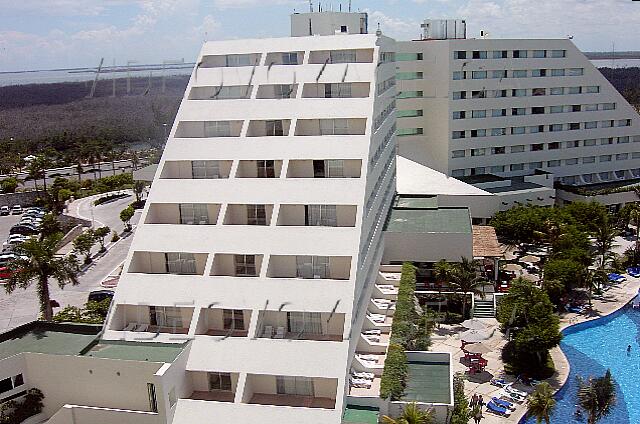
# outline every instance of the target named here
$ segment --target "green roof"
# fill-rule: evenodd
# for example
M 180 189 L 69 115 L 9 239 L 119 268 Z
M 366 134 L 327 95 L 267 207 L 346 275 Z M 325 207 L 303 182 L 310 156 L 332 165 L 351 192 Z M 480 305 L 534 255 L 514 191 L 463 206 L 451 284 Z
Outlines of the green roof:
M 185 344 L 133 342 L 101 340 L 84 353 L 84 356 L 108 359 L 155 362 L 169 363 L 174 361 L 184 348 Z
M 402 400 L 429 403 L 435 403 L 448 404 L 452 403 L 450 381 L 450 364 L 442 362 L 433 362 L 411 361 L 407 364 L 409 369 L 405 394 Z
M 94 341 L 101 327 L 88 325 L 58 324 L 38 322 L 33 322 L 21 326 L 0 335 L 0 360 L 21 353 L 37 353 L 63 355 L 78 355 Z
M 438 207 L 437 196 L 397 196 L 395 206 L 397 208 L 424 209 L 433 209 Z
M 367 424 L 378 424 L 379 411 L 377 408 L 367 407 L 365 406 L 347 405 L 344 412 L 342 422 L 344 423 Z
M 471 221 L 468 208 L 448 208 L 426 209 L 404 209 L 394 208 L 391 212 L 386 227 L 385 231 L 389 232 L 410 233 L 449 233 L 472 234 Z

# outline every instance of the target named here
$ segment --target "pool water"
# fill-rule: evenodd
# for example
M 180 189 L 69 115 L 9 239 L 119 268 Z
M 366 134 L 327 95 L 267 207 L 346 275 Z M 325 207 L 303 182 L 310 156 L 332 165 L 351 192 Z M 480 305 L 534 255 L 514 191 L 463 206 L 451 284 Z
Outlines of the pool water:
M 617 402 L 610 415 L 600 420 L 598 424 L 640 424 L 640 311 L 626 306 L 624 309 L 606 317 L 567 328 L 563 331 L 564 337 L 561 346 L 571 365 L 570 374 L 566 383 L 556 396 L 557 402 L 556 410 L 551 418 L 551 423 L 586 423 L 586 414 L 580 420 L 574 416 L 576 410 L 578 385 L 576 377 L 580 376 L 586 379 L 590 376 L 601 377 L 609 368 L 616 383 Z M 531 418 L 522 422 L 528 424 L 535 424 L 535 419 Z M 626 354 L 628 344 L 632 347 L 630 354 Z

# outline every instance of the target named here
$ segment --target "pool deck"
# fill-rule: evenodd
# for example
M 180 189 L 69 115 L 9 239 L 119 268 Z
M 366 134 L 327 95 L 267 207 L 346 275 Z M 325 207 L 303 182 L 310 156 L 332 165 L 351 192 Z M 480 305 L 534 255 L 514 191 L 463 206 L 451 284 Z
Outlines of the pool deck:
M 493 331 L 492 337 L 483 343 L 493 350 L 489 353 L 482 356 L 489 361 L 485 372 L 481 374 L 471 375 L 466 374 L 465 391 L 469 398 L 475 394 L 481 394 L 486 402 L 498 393 L 501 389 L 490 384 L 491 378 L 502 376 L 504 369 L 504 365 L 501 359 L 501 351 L 507 340 L 499 330 L 497 319 L 482 319 L 486 324 L 490 325 L 489 332 Z M 631 301 L 637 293 L 640 286 L 640 278 L 635 278 L 625 275 L 628 280 L 612 287 L 601 296 L 593 297 L 593 310 L 582 314 L 568 313 L 560 315 L 560 323 L 561 329 L 583 322 L 600 318 L 616 311 Z M 467 368 L 462 350 L 459 335 L 464 329 L 459 326 L 442 325 L 433 332 L 431 351 L 444 352 L 451 352 L 453 372 L 465 372 Z M 550 351 L 556 368 L 555 374 L 547 381 L 555 390 L 559 390 L 565 382 L 569 374 L 569 364 L 561 349 L 557 347 Z M 517 406 L 517 410 L 507 418 L 494 415 L 483 410 L 482 424 L 518 423 L 526 412 L 526 403 Z M 531 393 L 534 389 L 515 382 L 514 388 Z M 506 381 L 515 381 L 515 376 L 505 376 Z

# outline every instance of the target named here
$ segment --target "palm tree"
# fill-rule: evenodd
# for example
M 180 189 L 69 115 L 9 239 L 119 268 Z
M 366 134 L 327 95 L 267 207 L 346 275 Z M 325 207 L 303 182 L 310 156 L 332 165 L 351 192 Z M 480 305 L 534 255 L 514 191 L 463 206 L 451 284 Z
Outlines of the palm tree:
M 470 293 L 473 295 L 478 294 L 484 296 L 483 288 L 484 284 L 481 280 L 476 271 L 476 265 L 475 261 L 461 256 L 461 262 L 453 265 L 453 271 L 451 277 L 451 283 L 455 292 L 462 292 L 463 296 L 462 313 L 464 319 L 466 319 L 467 299 L 467 294 Z
M 590 270 L 584 273 L 584 278 L 580 278 L 584 280 L 584 286 L 588 289 L 589 299 L 589 306 L 592 306 L 592 301 L 593 291 L 597 291 L 601 289 L 603 285 L 609 281 L 607 273 L 602 269 L 596 270 Z
M 37 180 L 46 174 L 42 168 L 42 162 L 38 157 L 29 162 L 27 171 L 29 178 L 33 180 L 34 182 L 36 193 L 39 189 L 37 184 Z
M 535 417 L 537 424 L 541 424 L 543 420 L 546 424 L 550 424 L 550 416 L 555 408 L 556 404 L 553 394 L 553 390 L 547 382 L 542 382 L 536 386 L 536 388 L 527 401 L 528 411 L 529 415 Z
M 597 254 L 600 256 L 601 260 L 600 268 L 604 269 L 608 258 L 610 257 L 610 252 L 614 245 L 614 240 L 618 233 L 617 228 L 612 224 L 610 219 L 605 219 L 603 223 L 597 227 L 595 234 L 595 245 Z
M 5 286 L 7 293 L 11 293 L 17 288 L 27 289 L 32 283 L 37 283 L 37 291 L 39 298 L 40 310 L 45 321 L 52 321 L 52 309 L 50 298 L 49 279 L 54 278 L 57 282 L 59 287 L 63 288 L 68 284 L 77 285 L 79 268 L 76 258 L 72 256 L 60 257 L 56 256 L 58 244 L 62 238 L 61 232 L 44 237 L 43 240 L 31 239 L 17 246 L 14 251 L 20 256 L 9 264 L 11 274 Z
M 403 411 L 402 415 L 396 419 L 385 416 L 382 417 L 382 421 L 386 424 L 430 424 L 434 422 L 434 413 L 432 409 L 424 410 L 420 409 L 415 402 L 412 402 L 407 405 Z
M 596 424 L 602 418 L 610 414 L 616 402 L 616 393 L 615 384 L 609 368 L 604 376 L 597 378 L 590 378 L 586 385 L 583 381 L 579 381 L 578 396 L 579 404 L 588 414 L 587 424 Z

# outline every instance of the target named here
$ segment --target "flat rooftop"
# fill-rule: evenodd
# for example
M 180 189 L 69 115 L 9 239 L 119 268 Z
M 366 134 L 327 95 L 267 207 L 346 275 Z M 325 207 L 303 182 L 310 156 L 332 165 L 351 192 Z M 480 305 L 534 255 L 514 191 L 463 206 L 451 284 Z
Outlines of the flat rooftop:
M 448 404 L 452 403 L 450 381 L 450 364 L 447 362 L 431 362 L 410 360 L 408 364 L 409 369 L 405 394 L 402 400 L 429 403 L 435 403 Z
M 125 360 L 148 362 L 154 362 L 169 363 L 173 362 L 182 351 L 186 344 L 158 343 L 134 342 L 101 340 L 82 355 L 86 356 L 106 359 Z
M 347 405 L 344 412 L 343 416 L 342 423 L 361 424 L 377 424 L 379 421 L 379 409 L 365 406 Z
M 393 208 L 390 213 L 386 226 L 385 231 L 390 232 L 419 233 L 451 233 L 472 234 L 472 229 L 470 217 L 469 208 L 448 207 L 450 208 L 422 209 L 413 209 Z
M 549 188 L 538 184 L 529 182 L 513 181 L 509 186 L 493 187 L 484 188 L 484 190 L 493 194 L 505 193 L 506 192 L 523 191 L 536 189 L 543 188 Z
M 396 198 L 394 207 L 399 208 L 422 209 L 433 209 L 438 207 L 438 203 L 437 196 L 410 196 L 400 195 L 396 197 Z

